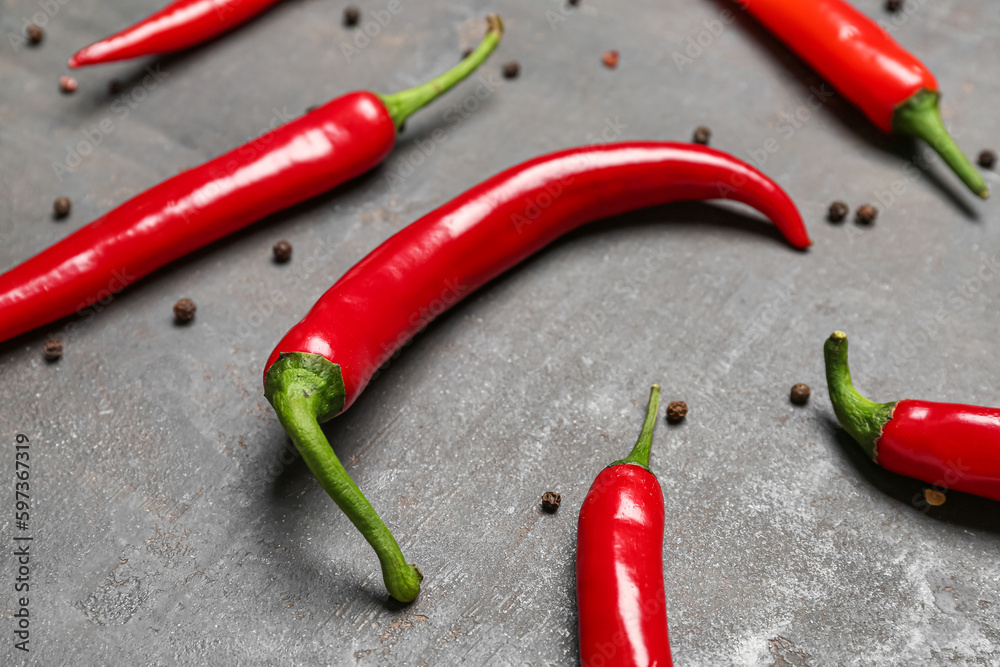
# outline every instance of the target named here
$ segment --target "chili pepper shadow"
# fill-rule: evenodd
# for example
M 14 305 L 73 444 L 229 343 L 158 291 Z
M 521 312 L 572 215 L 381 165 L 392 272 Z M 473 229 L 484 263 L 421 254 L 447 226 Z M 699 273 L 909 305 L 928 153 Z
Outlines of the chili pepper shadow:
M 836 445 L 842 460 L 851 468 L 852 472 L 883 494 L 913 509 L 937 520 L 966 529 L 982 531 L 1000 535 L 1000 502 L 956 491 L 947 491 L 947 502 L 939 507 L 930 506 L 924 499 L 924 490 L 932 486 L 925 482 L 891 472 L 874 463 L 853 439 L 830 414 L 825 414 L 822 418 Z
M 80 106 L 86 105 L 82 112 L 88 114 L 104 111 L 117 99 L 127 97 L 134 88 L 143 86 L 143 82 L 150 74 L 149 70 L 158 68 L 173 78 L 175 73 L 183 72 L 185 64 L 200 57 L 200 54 L 213 48 L 216 43 L 246 29 L 280 7 L 286 7 L 295 0 L 286 0 L 277 2 L 239 25 L 208 40 L 185 49 L 161 55 L 152 55 L 140 58 L 106 64 L 110 65 L 128 63 L 130 70 L 115 77 L 122 85 L 122 92 L 111 95 L 105 87 L 94 88 L 88 95 L 77 95 Z M 93 65 L 82 69 L 102 68 L 107 65 Z M 135 22 L 142 20 L 145 16 L 135 18 Z
M 779 230 L 772 223 L 757 212 L 748 213 L 690 200 L 651 207 L 591 222 L 560 237 L 520 262 L 512 271 L 524 271 L 536 263 L 545 261 L 549 254 L 582 238 L 607 234 L 612 230 L 632 229 L 656 225 L 687 226 L 704 232 L 709 229 L 747 232 L 765 237 L 793 251 Z M 440 340 L 437 333 L 453 319 L 463 317 L 463 311 L 471 301 L 489 298 L 489 293 L 505 280 L 509 272 L 505 272 L 485 284 L 469 297 L 443 313 L 432 321 L 419 333 L 373 377 L 365 391 L 360 395 L 351 409 L 328 424 L 342 424 L 350 430 L 356 419 L 358 426 L 378 417 L 373 410 L 370 414 L 367 407 L 382 391 L 386 376 L 392 376 L 388 381 L 394 387 L 405 380 L 400 377 L 409 372 L 411 364 L 426 365 L 426 361 L 418 349 L 428 341 Z
M 446 142 L 453 132 L 464 125 L 471 124 L 475 116 L 489 117 L 489 106 L 494 103 L 495 93 L 483 99 L 475 98 L 479 105 L 470 115 L 455 121 L 447 118 L 449 112 L 463 100 L 469 98 L 474 82 L 463 81 L 451 93 L 456 99 L 447 100 L 442 104 L 443 110 L 436 110 L 438 113 L 426 113 L 414 116 L 404 122 L 403 127 L 397 130 L 397 136 L 393 152 L 382 164 L 388 164 L 393 158 L 403 159 L 409 150 L 413 148 L 428 156 L 439 148 L 442 142 Z M 434 132 L 444 131 L 444 139 L 435 138 Z M 433 148 L 428 152 L 424 148 L 429 140 Z M 424 167 L 416 166 L 415 169 L 418 173 Z
M 59 336 L 68 324 L 102 316 L 103 311 L 122 307 L 129 308 L 128 302 L 142 293 L 146 285 L 169 279 L 176 274 L 184 275 L 190 272 L 191 266 L 206 261 L 221 248 L 242 243 L 255 236 L 264 236 L 270 242 L 273 229 L 290 219 L 324 208 L 332 201 L 369 185 L 372 179 L 381 178 L 381 166 L 316 197 L 273 214 L 170 263 L 114 294 L 112 300 L 95 315 L 89 307 L 9 340 L 0 342 L 0 356 L 8 354 L 14 349 L 24 346 L 40 347 L 42 341 L 50 334 Z M 592 222 L 561 237 L 522 262 L 522 266 L 541 261 L 547 254 L 579 238 L 606 233 L 612 229 L 624 229 L 663 223 L 665 219 L 673 220 L 672 224 L 696 227 L 748 231 L 770 238 L 787 246 L 787 242 L 774 225 L 761 216 L 723 208 L 700 202 L 675 202 Z M 461 303 L 436 319 L 427 329 L 432 329 L 450 317 L 452 312 L 461 308 Z M 504 274 L 478 289 L 480 295 L 504 278 Z M 359 404 L 372 392 L 367 390 L 359 399 Z M 87 331 L 78 329 L 75 337 Z M 356 407 L 348 415 L 360 412 Z
M 577 550 L 576 533 L 574 532 L 571 540 L 568 540 L 562 552 L 566 554 L 572 554 L 571 558 L 564 559 L 567 563 L 566 567 L 570 581 L 570 590 L 574 592 L 578 590 L 578 581 L 576 569 L 576 558 Z M 579 614 L 577 611 L 577 605 L 576 596 L 572 597 L 573 603 L 568 626 L 569 636 L 575 639 L 571 642 L 574 659 L 573 664 L 579 664 L 580 660 L 579 625 Z
M 794 250 L 781 233 L 772 223 L 757 212 L 746 213 L 701 202 L 689 201 L 651 207 L 591 222 L 560 237 L 520 262 L 512 271 L 524 271 L 535 263 L 546 261 L 548 255 L 583 238 L 607 234 L 613 230 L 633 229 L 655 225 L 685 226 L 705 232 L 710 229 L 747 232 L 768 238 L 790 250 Z M 342 423 L 350 428 L 355 418 L 359 425 L 373 418 L 374 412 L 368 415 L 365 406 L 381 392 L 380 388 L 386 375 L 395 376 L 388 380 L 394 387 L 403 380 L 397 374 L 406 374 L 411 363 L 427 364 L 416 351 L 425 341 L 438 339 L 437 332 L 454 318 L 461 318 L 470 301 L 489 298 L 489 293 L 505 280 L 509 272 L 504 272 L 481 287 L 473 294 L 435 318 L 375 375 L 364 392 L 360 395 L 351 409 L 329 423 Z
M 128 308 L 127 303 L 134 298 L 140 298 L 145 288 L 163 280 L 168 280 L 176 274 L 183 275 L 191 271 L 191 265 L 211 261 L 210 257 L 226 247 L 246 242 L 258 235 L 265 240 L 251 243 L 266 242 L 269 248 L 274 239 L 274 230 L 287 221 L 311 213 L 322 220 L 321 224 L 326 224 L 333 218 L 332 224 L 337 224 L 335 214 L 322 212 L 333 200 L 369 186 L 372 179 L 381 178 L 380 166 L 372 170 L 315 197 L 277 212 L 190 253 L 133 282 L 120 291 L 115 293 L 107 304 L 88 306 L 75 313 L 5 341 L 0 341 L 0 357 L 8 354 L 14 349 L 25 345 L 38 347 L 50 333 L 59 338 L 68 323 L 80 323 L 90 319 L 102 317 L 104 312 L 120 307 Z M 244 263 L 253 260 L 252 253 L 243 253 L 238 257 L 234 257 L 231 261 Z M 176 323 L 171 319 L 167 319 L 168 324 L 183 327 L 189 325 Z M 84 329 L 76 329 L 75 337 L 85 333 Z M 330 276 L 331 284 L 338 276 Z M 165 317 L 172 318 L 169 312 Z
M 377 560 L 360 535 L 348 522 L 344 526 L 350 536 L 345 538 L 338 532 L 326 533 L 326 539 L 308 542 L 300 549 L 289 550 L 286 557 L 296 561 L 295 568 L 298 578 L 315 581 L 326 576 L 321 573 L 329 570 L 329 561 L 345 551 L 338 548 L 337 539 L 349 540 L 360 549 L 367 572 L 359 571 L 356 577 L 337 577 L 343 581 L 328 590 L 336 598 L 329 601 L 346 604 L 364 597 L 380 605 L 388 612 L 400 612 L 413 603 L 402 603 L 389 596 L 384 590 Z M 271 502 L 263 504 L 265 517 L 254 517 L 272 526 L 289 536 L 303 535 L 308 532 L 303 524 L 317 507 L 326 513 L 339 516 L 346 522 L 346 518 L 319 485 L 301 456 L 281 453 L 280 457 L 282 469 L 273 477 L 270 492 Z M 350 472 L 350 458 L 361 446 L 336 438 L 336 421 L 323 425 L 324 430 L 342 461 L 346 461 Z M 279 426 L 280 437 L 268 438 L 267 443 L 282 442 L 287 453 L 295 450 Z M 269 445 L 261 456 L 266 460 L 276 456 L 275 447 Z M 337 564 L 337 569 L 349 568 L 353 563 Z M 311 498 L 308 505 L 302 500 L 306 498 Z M 377 497 L 373 503 L 379 504 Z
M 624 229 L 658 225 L 704 230 L 747 232 L 768 238 L 789 249 L 794 250 L 776 226 L 761 214 L 755 211 L 738 210 L 698 201 L 680 201 L 633 211 L 617 216 L 596 221 L 573 231 L 554 241 L 549 247 L 556 248 L 582 237 L 607 233 L 613 229 Z
M 490 298 L 490 292 L 500 286 L 507 277 L 506 271 L 484 285 L 467 299 L 444 312 L 417 334 L 398 356 L 394 356 L 372 379 L 351 409 L 323 426 L 324 432 L 351 474 L 351 463 L 346 463 L 357 447 L 343 448 L 346 438 L 338 436 L 339 433 L 356 432 L 367 424 L 376 423 L 385 418 L 378 408 L 401 387 L 407 386 L 408 378 L 425 370 L 429 362 L 427 346 L 440 345 L 442 330 L 462 321 L 471 301 Z M 593 235 L 603 235 L 610 231 L 664 224 L 665 220 L 698 228 L 703 231 L 708 228 L 747 232 L 765 237 L 787 247 L 787 241 L 771 222 L 759 215 L 747 214 L 699 202 L 680 202 L 645 209 L 593 222 L 560 238 L 522 261 L 514 270 L 523 271 L 536 262 L 544 262 L 550 253 L 565 245 Z M 309 473 L 300 467 L 293 484 L 308 483 Z M 379 598 L 387 609 L 394 610 L 399 603 L 391 599 Z M 572 544 L 567 544 L 567 553 L 575 553 L 575 535 Z M 577 633 L 577 618 L 573 615 L 572 633 Z M 571 561 L 567 566 L 575 579 L 575 567 Z M 377 510 L 381 504 L 379 498 L 373 497 L 372 501 Z
M 816 112 L 825 112 L 834 116 L 840 124 L 866 143 L 881 151 L 918 166 L 924 162 L 923 156 L 933 151 L 912 137 L 890 135 L 880 130 L 856 107 L 838 92 Z M 824 79 L 782 42 L 742 9 L 739 2 L 731 0 L 714 0 L 721 10 L 729 10 L 735 17 L 733 25 L 748 34 L 763 47 L 770 59 L 797 79 L 805 92 L 823 84 L 833 91 L 832 85 Z M 967 218 L 977 222 L 980 218 L 978 211 L 972 207 L 960 193 L 964 191 L 946 168 L 944 177 L 938 172 L 942 169 L 920 168 L 921 175 L 933 186 Z M 897 172 L 887 172 L 884 189 L 888 190 L 895 183 L 901 181 L 905 183 L 914 179 L 900 168 Z

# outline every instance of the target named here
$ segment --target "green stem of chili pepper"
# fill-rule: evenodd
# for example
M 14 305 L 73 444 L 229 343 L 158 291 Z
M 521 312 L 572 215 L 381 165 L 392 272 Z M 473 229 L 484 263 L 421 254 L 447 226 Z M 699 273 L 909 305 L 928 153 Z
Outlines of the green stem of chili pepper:
M 652 385 L 647 406 L 647 412 L 641 432 L 635 445 L 630 453 L 626 458 L 613 462 L 611 466 L 626 464 L 638 465 L 648 471 L 652 442 L 653 433 L 657 419 L 660 397 L 660 385 Z
M 891 418 L 897 402 L 885 403 L 876 403 L 863 396 L 854 388 L 848 363 L 848 343 L 846 334 L 836 330 L 825 342 L 824 353 L 828 386 L 831 399 L 837 418 L 842 426 L 862 447 L 874 461 L 876 443 L 885 426 Z
M 340 367 L 318 355 L 302 353 L 284 354 L 269 370 L 264 394 L 272 405 L 280 421 L 310 469 L 322 486 L 374 549 L 379 559 L 386 588 L 393 597 L 402 602 L 412 601 L 419 594 L 422 575 L 417 567 L 406 562 L 398 545 L 390 531 L 341 464 L 320 427 L 320 423 L 332 418 L 343 409 L 345 392 Z
M 502 19 L 497 14 L 491 14 L 487 16 L 488 29 L 487 34 L 475 50 L 452 69 L 421 85 L 391 95 L 379 95 L 394 121 L 398 130 L 409 116 L 451 88 L 471 74 L 484 62 L 500 43 L 504 30 Z
M 989 190 L 983 177 L 950 136 L 941 117 L 939 107 L 940 93 L 927 89 L 921 89 L 895 108 L 892 122 L 894 131 L 920 138 L 929 144 L 944 160 L 949 167 L 956 173 L 972 192 L 984 199 L 989 198 Z

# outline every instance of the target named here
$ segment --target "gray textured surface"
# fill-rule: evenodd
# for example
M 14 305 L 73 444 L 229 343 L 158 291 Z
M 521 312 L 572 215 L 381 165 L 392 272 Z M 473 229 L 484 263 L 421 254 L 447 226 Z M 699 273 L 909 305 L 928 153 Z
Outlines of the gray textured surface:
M 589 0 L 562 14 L 558 2 L 411 3 L 348 63 L 342 51 L 341 5 L 305 0 L 286 1 L 239 31 L 191 52 L 159 60 L 163 75 L 124 118 L 105 89 L 114 76 L 140 91 L 148 60 L 81 71 L 77 95 L 59 95 L 55 83 L 71 50 L 145 14 L 161 3 L 67 0 L 49 20 L 41 47 L 15 49 L 9 39 L 43 3 L 7 0 L 0 21 L 0 267 L 5 269 L 164 178 L 234 147 L 279 118 L 353 88 L 392 92 L 446 69 L 480 32 L 479 16 L 499 9 L 509 33 L 482 75 L 495 81 L 503 61 L 519 59 L 523 74 L 478 101 L 472 80 L 411 120 L 397 150 L 382 168 L 346 188 L 265 222 L 140 282 L 66 337 L 66 357 L 51 366 L 41 359 L 42 341 L 66 321 L 0 346 L 0 401 L 5 441 L 0 456 L 0 610 L 12 607 L 13 434 L 32 437 L 33 560 L 31 664 L 568 665 L 577 662 L 573 567 L 576 513 L 592 477 L 635 440 L 649 383 L 662 382 L 665 400 L 684 398 L 692 409 L 685 425 L 659 428 L 654 457 L 668 511 L 664 562 L 673 647 L 677 665 L 976 665 L 1000 663 L 1000 525 L 996 504 L 957 494 L 930 512 L 914 503 L 923 486 L 873 467 L 834 424 L 822 373 L 821 343 L 835 327 L 851 334 L 856 381 L 874 399 L 922 398 L 1000 405 L 996 272 L 1000 220 L 994 204 L 975 202 L 936 160 L 928 173 L 906 169 L 910 148 L 880 135 L 846 102 L 834 97 L 796 127 L 789 122 L 821 81 L 745 17 L 726 27 L 681 71 L 671 56 L 730 5 L 708 1 L 623 3 Z M 406 609 L 387 604 L 370 550 L 298 461 L 285 458 L 286 440 L 260 389 L 260 369 L 276 340 L 336 278 L 384 238 L 489 175 L 544 151 L 590 142 L 617 121 L 623 138 L 688 139 L 696 124 L 712 126 L 714 146 L 744 157 L 775 139 L 763 169 L 796 199 L 816 243 L 809 253 L 795 253 L 747 211 L 708 205 L 675 205 L 601 224 L 560 243 L 469 299 L 415 340 L 327 432 L 345 463 L 426 575 L 422 596 Z M 909 1 L 912 13 L 892 32 L 934 70 L 943 86 L 945 118 L 968 153 L 999 142 L 993 64 L 1000 45 L 1000 8 L 987 0 Z M 870 231 L 823 221 L 826 204 L 839 197 L 856 206 L 895 186 L 898 193 Z M 114 128 L 61 182 L 51 167 L 106 117 Z M 170 306 L 183 295 L 198 301 L 198 320 L 188 328 L 173 327 Z M 269 247 L 283 237 L 297 248 L 291 265 L 272 265 Z M 18 664 L 6 616 L 0 629 L 0 664 Z M 803 380 L 814 388 L 807 408 L 789 405 L 788 387 Z M 558 515 L 541 515 L 538 497 L 549 488 L 564 494 Z M 74 200 L 69 221 L 50 221 L 51 201 L 61 194 Z M 385 181 L 410 160 L 422 162 L 393 189 Z M 600 66 L 606 49 L 622 52 L 617 71 Z M 863 10 L 882 17 L 881 0 L 861 0 Z M 363 3 L 366 19 L 387 3 Z M 438 126 L 447 138 L 427 151 Z

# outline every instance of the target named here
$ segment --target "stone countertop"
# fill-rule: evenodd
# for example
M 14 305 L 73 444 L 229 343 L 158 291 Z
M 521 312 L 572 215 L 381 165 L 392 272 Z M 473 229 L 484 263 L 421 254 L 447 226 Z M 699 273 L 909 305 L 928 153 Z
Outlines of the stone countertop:
M 359 30 L 341 26 L 342 4 L 288 0 L 223 38 L 181 54 L 81 70 L 76 94 L 62 95 L 56 82 L 73 50 L 148 14 L 162 3 L 11 0 L 4 7 L 0 85 L 0 269 L 6 269 L 165 178 L 217 156 L 312 106 L 353 88 L 393 93 L 445 70 L 480 36 L 486 12 L 502 13 L 508 34 L 482 72 L 410 119 L 391 158 L 370 174 L 192 255 L 132 286 L 92 316 L 67 320 L 0 345 L 0 403 L 3 416 L 0 609 L 6 609 L 0 663 L 43 665 L 576 665 L 574 554 L 577 511 L 594 476 L 635 442 L 651 382 L 691 407 L 683 425 L 658 424 L 653 463 L 667 501 L 664 565 L 673 652 L 678 666 L 1000 664 L 1000 516 L 995 503 L 956 493 L 936 509 L 921 503 L 923 484 L 887 473 L 868 461 L 835 422 L 824 381 L 821 343 L 834 328 L 849 332 L 857 387 L 876 400 L 912 397 L 998 406 L 1000 223 L 995 202 L 977 202 L 935 158 L 926 170 L 913 166 L 929 150 L 887 137 L 751 20 L 724 2 L 582 0 L 575 9 L 556 1 L 364 2 Z M 415 339 L 326 432 L 348 469 L 427 577 L 419 600 L 404 608 L 387 601 L 372 551 L 297 459 L 261 392 L 260 372 L 273 344 L 331 283 L 383 239 L 490 175 L 542 152 L 608 139 L 689 139 L 698 125 L 710 126 L 713 146 L 755 162 L 793 196 L 816 244 L 805 254 L 790 249 L 754 211 L 728 204 L 677 204 L 603 221 L 562 240 L 460 304 Z M 1000 95 L 990 63 L 1000 47 L 1000 10 L 988 0 L 911 1 L 894 19 L 879 0 L 857 0 L 938 75 L 946 122 L 968 154 L 997 145 Z M 31 660 L 12 648 L 14 434 L 31 437 Z M 826 223 L 825 209 L 835 198 L 880 209 L 873 227 Z M 32 16 L 45 18 L 45 40 L 33 49 L 14 39 Z M 183 296 L 199 305 L 193 326 L 174 326 L 170 307 Z M 63 360 L 48 365 L 40 349 L 52 334 L 64 338 Z M 296 248 L 290 264 L 273 264 L 270 247 L 283 238 Z M 806 407 L 789 404 L 788 389 L 801 381 L 814 390 Z M 542 514 L 538 500 L 547 489 L 563 494 L 558 514 Z M 52 221 L 52 200 L 71 197 L 71 217 Z M 522 71 L 513 81 L 500 77 L 502 63 L 517 59 Z M 602 52 L 620 51 L 617 70 L 601 66 Z

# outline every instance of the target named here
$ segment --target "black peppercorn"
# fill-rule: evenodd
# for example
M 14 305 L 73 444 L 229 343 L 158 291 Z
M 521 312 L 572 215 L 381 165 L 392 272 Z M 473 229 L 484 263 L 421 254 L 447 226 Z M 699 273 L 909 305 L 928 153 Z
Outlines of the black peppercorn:
M 65 197 L 59 197 L 54 200 L 53 208 L 55 217 L 59 220 L 68 216 L 71 210 L 71 202 L 69 198 Z
M 555 513 L 559 508 L 561 501 L 561 495 L 552 491 L 543 493 L 541 501 L 543 511 L 550 513 Z
M 49 361 L 54 361 L 60 359 L 63 353 L 63 347 L 61 339 L 57 338 L 48 338 L 45 342 L 43 352 L 45 359 Z
M 808 385 L 801 383 L 797 383 L 791 388 L 790 399 L 793 404 L 800 405 L 804 405 L 808 402 L 811 392 L 810 388 Z
M 282 239 L 273 246 L 273 250 L 274 260 L 279 263 L 283 263 L 289 261 L 292 255 L 292 247 L 290 243 Z
M 978 164 L 985 169 L 989 169 L 993 168 L 997 160 L 997 155 L 995 151 L 986 149 L 979 153 L 978 158 Z
M 44 36 L 44 31 L 39 25 L 32 24 L 27 27 L 25 33 L 28 40 L 31 45 L 36 45 L 40 44 Z
M 360 18 L 360 9 L 357 7 L 352 5 L 345 8 L 343 15 L 343 22 L 345 26 L 352 27 L 356 26 L 359 22 Z
M 688 412 L 688 408 L 685 402 L 681 401 L 672 401 L 668 406 L 666 410 L 666 417 L 668 422 L 674 424 L 678 423 L 683 420 Z
M 849 214 L 849 208 L 847 204 L 838 200 L 830 204 L 828 212 L 828 219 L 832 222 L 840 222 Z
M 173 306 L 173 313 L 178 323 L 189 323 L 194 319 L 197 308 L 195 303 L 189 298 L 182 298 Z
M 878 212 L 876 207 L 866 204 L 858 208 L 856 215 L 857 224 L 868 225 L 873 224 L 877 217 Z

